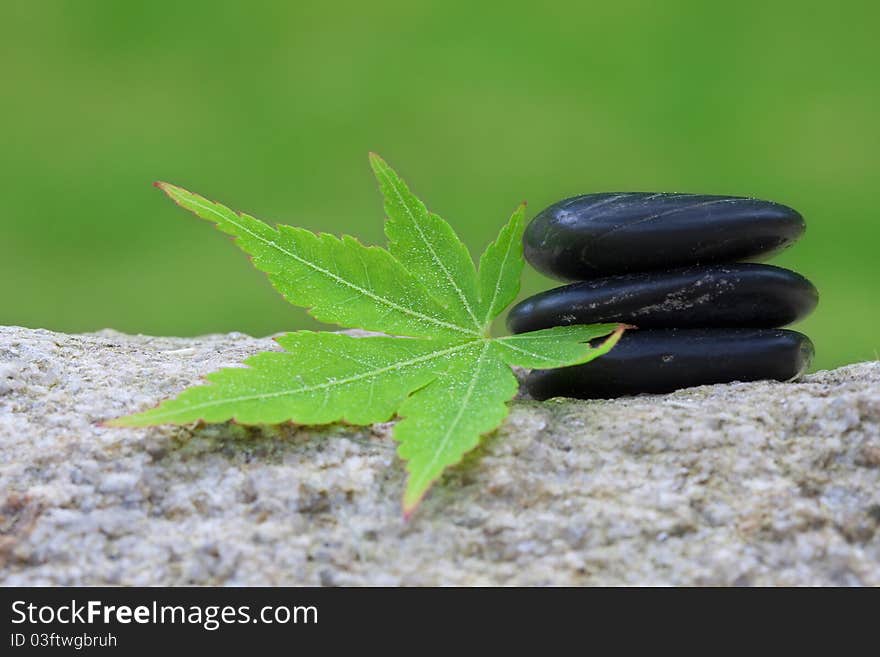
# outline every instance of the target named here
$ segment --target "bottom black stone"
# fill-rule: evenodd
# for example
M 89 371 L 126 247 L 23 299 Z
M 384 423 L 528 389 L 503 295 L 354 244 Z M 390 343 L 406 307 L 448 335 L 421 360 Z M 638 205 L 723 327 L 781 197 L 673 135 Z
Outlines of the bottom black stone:
M 607 354 L 587 364 L 552 370 L 535 370 L 528 375 L 526 385 L 531 395 L 538 400 L 561 396 L 589 399 L 610 398 L 641 393 L 664 393 L 687 387 L 710 384 L 771 379 L 786 381 L 806 372 L 815 350 L 808 337 L 795 331 L 779 329 L 664 329 L 627 331 L 616 346 Z

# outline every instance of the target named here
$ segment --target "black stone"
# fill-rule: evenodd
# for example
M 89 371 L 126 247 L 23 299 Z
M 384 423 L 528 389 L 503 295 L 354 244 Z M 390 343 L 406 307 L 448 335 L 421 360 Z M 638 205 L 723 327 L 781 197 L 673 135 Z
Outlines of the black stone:
M 523 240 L 526 259 L 542 273 L 565 280 L 581 280 L 614 274 L 683 267 L 689 265 L 764 259 L 795 242 L 805 231 L 804 219 L 795 210 L 777 203 L 748 198 L 685 194 L 628 192 L 583 195 L 561 201 L 540 212 L 528 225 Z
M 526 385 L 531 395 L 540 400 L 558 396 L 584 398 L 609 398 L 640 393 L 663 393 L 698 385 L 770 379 L 787 381 L 803 373 L 809 366 L 814 352 L 812 343 L 805 335 L 785 329 L 720 329 L 660 329 L 627 331 L 616 346 L 608 353 L 587 364 L 552 370 L 535 370 L 528 375 Z
M 808 280 L 795 272 L 769 265 L 747 263 L 702 266 L 666 271 L 619 275 L 570 284 L 537 294 L 516 305 L 508 316 L 508 325 L 512 332 L 525 332 L 559 325 L 622 322 L 644 328 L 779 327 L 804 319 L 818 303 L 818 291 Z

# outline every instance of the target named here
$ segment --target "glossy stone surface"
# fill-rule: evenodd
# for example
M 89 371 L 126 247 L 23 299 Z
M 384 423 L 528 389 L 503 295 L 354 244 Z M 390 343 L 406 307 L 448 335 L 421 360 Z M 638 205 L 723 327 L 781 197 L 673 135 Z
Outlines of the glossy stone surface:
M 743 263 L 739 264 L 700 266 L 673 270 L 611 276 L 567 285 L 540 293 L 516 305 L 508 316 L 508 326 L 512 332 L 525 332 L 559 325 L 622 322 L 645 328 L 678 328 L 733 327 L 767 328 L 784 326 L 804 318 L 817 306 L 818 292 L 809 281 L 797 273 L 770 265 Z
M 785 381 L 799 376 L 808 368 L 814 352 L 812 343 L 805 335 L 785 329 L 655 329 L 627 331 L 616 346 L 607 354 L 587 364 L 553 370 L 535 370 L 527 376 L 526 385 L 530 395 L 539 400 L 560 396 L 588 399 L 609 398 L 641 393 L 663 393 L 698 385 L 770 379 Z
M 539 271 L 562 280 L 582 280 L 614 274 L 683 267 L 689 265 L 764 259 L 792 244 L 804 233 L 805 225 L 802 216 L 791 208 L 774 202 L 739 197 L 662 193 L 625 192 L 592 194 L 565 199 L 545 209 L 529 223 L 523 239 L 526 259 Z

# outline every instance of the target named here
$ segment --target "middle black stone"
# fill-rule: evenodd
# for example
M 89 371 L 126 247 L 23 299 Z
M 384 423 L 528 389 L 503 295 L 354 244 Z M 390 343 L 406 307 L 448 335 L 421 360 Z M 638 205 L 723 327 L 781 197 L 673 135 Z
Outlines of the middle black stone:
M 806 317 L 817 305 L 818 291 L 809 281 L 795 272 L 769 265 L 743 263 L 739 264 L 700 266 L 672 270 L 620 275 L 575 283 L 546 291 L 524 300 L 511 310 L 507 322 L 511 331 L 519 333 L 562 325 L 613 322 L 624 322 L 643 328 L 781 327 Z

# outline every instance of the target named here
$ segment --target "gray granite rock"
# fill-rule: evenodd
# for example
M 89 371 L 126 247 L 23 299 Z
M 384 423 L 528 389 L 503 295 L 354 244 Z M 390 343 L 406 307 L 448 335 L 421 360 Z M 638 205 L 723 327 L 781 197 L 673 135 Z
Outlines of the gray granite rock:
M 101 428 L 98 421 L 147 407 L 197 381 L 200 376 L 262 350 L 277 348 L 272 341 L 235 334 L 188 339 L 130 336 L 108 331 L 82 336 L 0 326 L 0 583 L 5 585 L 194 584 L 420 585 L 425 584 L 727 584 L 880 585 L 880 363 L 870 361 L 808 376 L 796 383 L 735 383 L 611 401 L 516 401 L 507 424 L 434 489 L 412 520 L 404 523 L 399 509 L 404 474 L 386 424 L 370 428 L 286 426 L 262 429 L 224 426 L 127 430 Z

